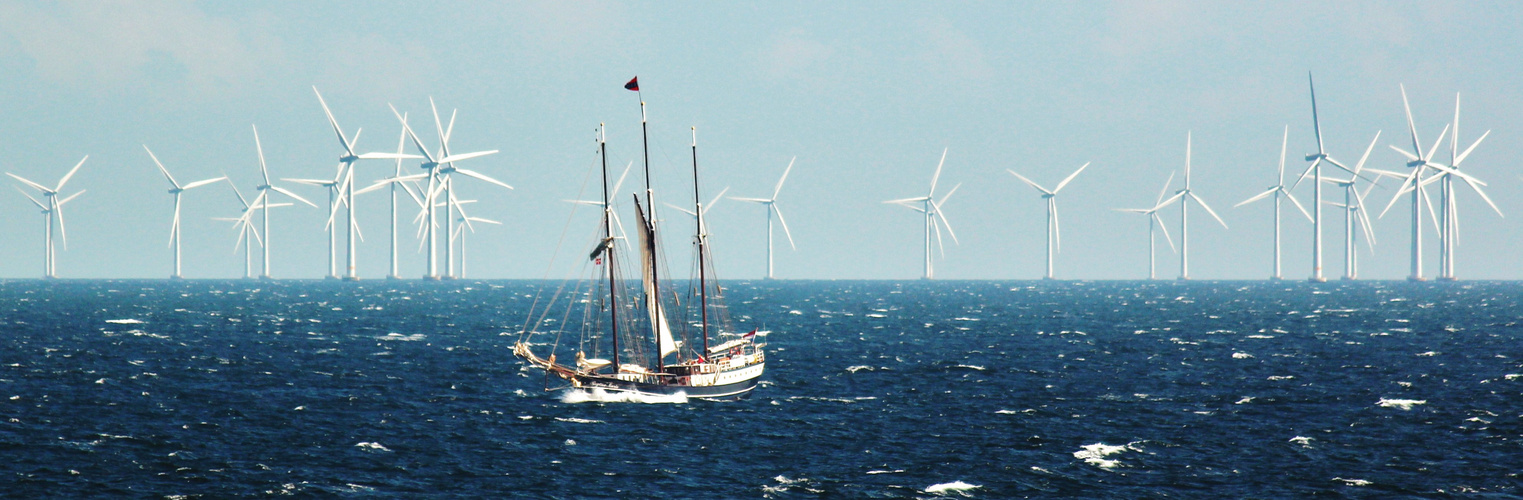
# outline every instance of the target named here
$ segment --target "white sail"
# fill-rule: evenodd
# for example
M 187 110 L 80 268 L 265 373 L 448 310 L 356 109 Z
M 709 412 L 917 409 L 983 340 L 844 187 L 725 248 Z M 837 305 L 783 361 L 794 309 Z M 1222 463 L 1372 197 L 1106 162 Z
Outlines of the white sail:
M 656 287 L 655 270 L 655 255 L 652 251 L 654 237 L 653 230 L 637 201 L 636 206 L 637 217 L 642 230 L 639 233 L 642 269 L 642 281 L 646 308 L 661 349 L 660 355 L 662 358 L 677 351 Z

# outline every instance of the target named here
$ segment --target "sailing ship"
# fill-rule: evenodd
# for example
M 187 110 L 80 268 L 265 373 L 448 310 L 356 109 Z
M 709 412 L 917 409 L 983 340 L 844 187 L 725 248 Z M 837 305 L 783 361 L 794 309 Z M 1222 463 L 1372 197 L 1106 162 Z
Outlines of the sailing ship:
M 743 334 L 733 330 L 714 271 L 703 214 L 706 209 L 699 200 L 696 133 L 693 129 L 694 220 L 697 279 L 691 285 L 686 302 L 675 291 L 664 291 L 658 234 L 651 189 L 644 101 L 640 100 L 645 152 L 646 193 L 643 202 L 638 194 L 633 195 L 638 249 L 629 249 L 608 190 L 606 138 L 601 124 L 597 136 L 602 167 L 602 215 L 586 268 L 595 276 L 575 281 L 572 293 L 556 292 L 557 297 L 565 296 L 567 312 L 562 320 L 546 321 L 557 300 L 532 314 L 512 351 L 529 365 L 564 380 L 575 389 L 655 396 L 684 395 L 689 398 L 732 400 L 743 398 L 756 387 L 765 368 L 764 344 L 757 341 L 755 329 Z M 625 253 L 638 259 L 639 286 L 627 285 L 623 276 Z M 559 344 L 567 332 L 577 332 L 579 340 L 575 346 Z M 557 359 L 556 350 L 564 354 L 575 353 L 571 364 Z M 548 345 L 529 342 L 541 336 L 553 339 Z M 550 351 L 542 357 L 533 348 L 547 345 Z M 676 314 L 678 327 L 674 332 L 668 313 Z M 556 325 L 551 331 L 538 331 L 547 324 Z M 711 346 L 711 339 L 724 340 Z

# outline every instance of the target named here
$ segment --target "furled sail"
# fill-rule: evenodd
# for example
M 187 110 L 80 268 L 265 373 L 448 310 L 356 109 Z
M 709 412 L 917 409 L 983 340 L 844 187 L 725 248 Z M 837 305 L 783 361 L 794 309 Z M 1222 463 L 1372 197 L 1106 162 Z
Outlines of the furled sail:
M 639 238 L 641 253 L 642 280 L 646 307 L 652 326 L 656 333 L 661 350 L 660 354 L 662 358 L 677 351 L 656 287 L 655 272 L 654 231 L 640 207 L 639 203 L 635 203 L 637 217 L 640 225 Z

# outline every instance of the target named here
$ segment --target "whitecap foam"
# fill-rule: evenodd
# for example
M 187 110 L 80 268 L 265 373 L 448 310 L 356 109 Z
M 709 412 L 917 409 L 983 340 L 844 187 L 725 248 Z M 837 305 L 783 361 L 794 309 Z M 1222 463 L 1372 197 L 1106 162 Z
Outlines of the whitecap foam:
M 389 452 L 393 451 L 377 442 L 358 442 L 355 446 L 369 451 L 384 452 Z
M 1084 460 L 1088 464 L 1107 469 L 1113 468 L 1121 465 L 1119 461 L 1105 458 L 1128 450 L 1130 445 L 1108 445 L 1104 443 L 1096 443 L 1083 446 L 1080 450 L 1073 453 L 1073 457 Z
M 980 488 L 981 486 L 967 483 L 959 480 L 948 483 L 942 483 L 929 486 L 924 490 L 927 493 L 937 494 L 954 493 Z
M 864 370 L 871 371 L 875 371 L 875 368 L 865 365 L 857 365 L 846 368 L 846 371 L 853 373 Z
M 395 341 L 420 341 L 425 339 L 427 335 L 421 334 L 417 334 L 405 335 L 393 332 L 382 336 L 374 337 L 378 340 Z
M 885 474 L 898 473 L 902 473 L 905 471 L 901 469 L 897 469 L 893 470 L 871 470 L 866 472 L 866 474 L 870 475 Z
M 1377 403 L 1378 406 L 1392 408 L 1398 408 L 1405 411 L 1410 411 L 1414 405 L 1423 405 L 1428 402 L 1425 400 L 1397 399 L 1381 398 Z
M 1250 354 L 1241 352 L 1235 352 L 1231 355 L 1235 359 L 1245 359 L 1254 358 L 1254 356 Z
M 569 418 L 563 417 L 555 417 L 555 420 L 563 422 L 574 423 L 591 424 L 606 423 L 602 420 L 586 419 L 570 417 Z
M 1254 397 L 1244 396 L 1239 400 L 1233 403 L 1239 405 L 1251 403 L 1255 399 Z
M 649 404 L 672 403 L 686 403 L 688 399 L 684 392 L 672 395 L 657 395 L 628 391 L 608 391 L 601 389 L 584 390 L 578 389 L 570 389 L 563 394 L 561 401 L 565 403 L 584 403 L 588 402 L 605 403 L 645 403 Z
M 1310 443 L 1315 439 L 1301 436 L 1296 436 L 1288 440 L 1292 443 L 1298 444 L 1305 447 L 1310 447 Z
M 1367 486 L 1373 484 L 1373 483 L 1367 480 L 1359 479 L 1347 479 L 1339 477 L 1332 478 L 1333 481 L 1338 481 L 1350 486 Z
M 140 320 L 128 318 L 129 319 L 111 319 L 105 320 L 106 323 L 117 324 L 143 324 L 144 322 Z
M 1435 351 L 1429 351 L 1425 352 L 1416 354 L 1416 356 L 1423 357 L 1430 357 L 1437 356 L 1439 353 Z
M 1272 381 L 1290 380 L 1296 378 L 1293 376 L 1270 376 L 1266 379 Z

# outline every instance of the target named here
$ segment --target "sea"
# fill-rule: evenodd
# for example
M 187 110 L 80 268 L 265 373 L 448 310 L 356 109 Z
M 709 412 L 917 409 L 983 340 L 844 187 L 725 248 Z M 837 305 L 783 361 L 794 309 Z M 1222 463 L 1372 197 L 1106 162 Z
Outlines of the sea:
M 1410 283 L 1406 282 L 1098 281 L 726 281 L 736 328 L 761 330 L 769 360 L 761 386 L 743 402 L 626 398 L 570 391 L 510 354 L 531 310 L 560 284 L 542 281 L 13 281 L 0 283 L 0 495 L 11 498 L 885 498 L 1523 498 L 1523 284 L 1512 282 Z

